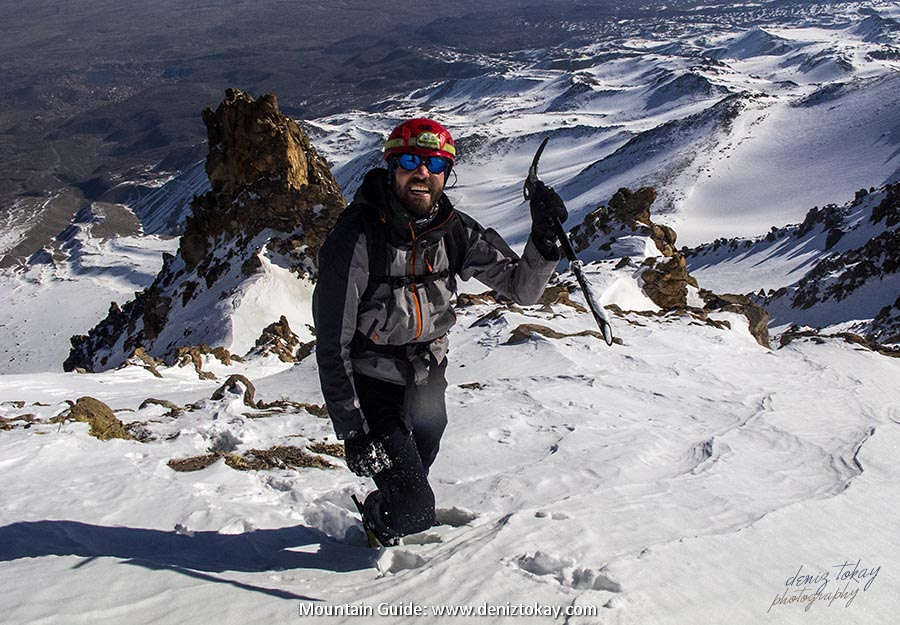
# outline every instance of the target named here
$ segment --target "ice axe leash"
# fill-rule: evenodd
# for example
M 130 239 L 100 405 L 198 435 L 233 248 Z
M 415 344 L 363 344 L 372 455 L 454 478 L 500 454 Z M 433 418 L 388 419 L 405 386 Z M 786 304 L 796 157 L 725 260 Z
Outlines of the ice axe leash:
M 613 346 L 613 337 L 611 325 L 609 319 L 594 293 L 582 270 L 583 263 L 577 257 L 567 234 L 557 215 L 552 215 L 553 224 L 556 231 L 556 235 L 565 255 L 570 262 L 570 266 L 580 286 L 595 320 L 603 335 L 605 341 L 609 346 Z M 539 180 L 537 172 L 539 159 L 550 138 L 546 136 L 540 145 L 534 157 L 523 186 L 523 193 L 525 200 L 530 200 L 534 192 L 535 187 Z

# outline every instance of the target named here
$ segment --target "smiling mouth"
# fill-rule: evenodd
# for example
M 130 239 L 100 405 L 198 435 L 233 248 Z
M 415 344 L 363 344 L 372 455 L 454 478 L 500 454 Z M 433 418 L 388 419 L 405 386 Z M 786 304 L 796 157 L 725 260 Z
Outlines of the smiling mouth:
M 430 192 L 430 190 L 426 188 L 416 187 L 414 188 L 410 188 L 410 193 L 415 194 L 424 195 L 428 195 Z

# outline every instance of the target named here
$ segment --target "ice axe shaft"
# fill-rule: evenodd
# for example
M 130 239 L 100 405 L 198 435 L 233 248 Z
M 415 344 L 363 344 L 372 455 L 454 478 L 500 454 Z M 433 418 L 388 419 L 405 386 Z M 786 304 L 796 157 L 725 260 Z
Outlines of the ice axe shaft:
M 610 321 L 595 295 L 582 270 L 583 263 L 578 259 L 570 240 L 561 222 L 557 216 L 553 214 L 552 218 L 557 238 L 582 290 L 589 308 L 608 345 L 613 345 L 613 336 Z M 536 152 L 523 186 L 523 195 L 526 200 L 530 200 L 539 181 L 537 171 L 539 159 L 550 138 L 544 138 Z

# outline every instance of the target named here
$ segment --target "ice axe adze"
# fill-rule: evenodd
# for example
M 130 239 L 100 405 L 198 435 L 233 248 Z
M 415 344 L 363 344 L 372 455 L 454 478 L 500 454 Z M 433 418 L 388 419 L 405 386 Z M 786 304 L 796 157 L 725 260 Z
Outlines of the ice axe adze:
M 609 346 L 613 345 L 613 336 L 610 322 L 604 310 L 600 305 L 583 273 L 582 268 L 583 263 L 578 259 L 566 232 L 558 217 L 553 215 L 553 221 L 557 237 L 574 273 L 596 322 L 602 333 L 605 341 Z M 549 139 L 549 136 L 543 140 L 535 154 L 523 187 L 523 195 L 526 200 L 530 199 L 539 180 L 537 170 L 539 159 Z

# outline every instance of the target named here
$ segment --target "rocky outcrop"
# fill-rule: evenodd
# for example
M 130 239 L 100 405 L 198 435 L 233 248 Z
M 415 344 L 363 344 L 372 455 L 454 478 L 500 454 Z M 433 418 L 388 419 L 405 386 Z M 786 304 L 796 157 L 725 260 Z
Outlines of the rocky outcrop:
M 635 192 L 627 188 L 620 188 L 610 200 L 608 207 L 602 206 L 587 214 L 582 223 L 571 230 L 570 235 L 575 252 L 581 252 L 593 246 L 601 250 L 611 251 L 618 238 L 646 237 L 652 240 L 661 255 L 672 256 L 677 252 L 674 247 L 677 236 L 673 228 L 653 223 L 651 219 L 650 208 L 656 198 L 656 190 L 650 187 L 644 187 Z
M 504 345 L 515 345 L 527 342 L 536 334 L 551 339 L 559 339 L 573 337 L 591 336 L 602 341 L 604 340 L 603 333 L 593 330 L 586 330 L 571 334 L 561 333 L 546 326 L 538 324 L 521 324 L 514 329 Z
M 179 250 L 188 270 L 206 264 L 198 273 L 201 277 L 219 272 L 222 261 L 209 253 L 222 234 L 248 242 L 265 227 L 289 234 L 302 227 L 303 235 L 292 251 L 303 248 L 298 254 L 298 271 L 307 272 L 315 266 L 316 254 L 332 222 L 323 218 L 323 213 L 335 215 L 342 210 L 344 204 L 340 189 L 323 158 L 318 155 L 300 126 L 280 113 L 276 97 L 270 93 L 256 100 L 239 91 L 230 89 L 226 93 L 226 100 L 214 111 L 207 109 L 203 112 L 210 146 L 206 167 L 212 188 L 210 192 L 194 199 L 192 216 L 188 218 Z
M 625 188 L 619 189 L 610 200 L 609 206 L 601 206 L 587 215 L 582 223 L 571 230 L 570 235 L 576 253 L 585 260 L 620 259 L 619 268 L 634 265 L 639 267 L 638 278 L 644 292 L 654 303 L 664 309 L 687 306 L 687 286 L 697 286 L 696 280 L 689 274 L 683 257 L 675 247 L 677 235 L 672 228 L 654 223 L 651 219 L 651 207 L 657 196 L 653 188 L 645 187 L 635 191 Z
M 193 346 L 178 347 L 172 353 L 167 364 L 180 367 L 193 366 L 200 379 L 217 379 L 213 373 L 203 370 L 204 359 L 208 356 L 216 359 L 225 366 L 229 366 L 234 362 L 243 362 L 243 358 L 232 354 L 226 349 L 222 347 L 211 348 L 204 344 Z
M 88 423 L 90 427 L 89 434 L 101 440 L 108 440 L 116 438 L 129 440 L 133 438 L 121 421 L 116 416 L 112 409 L 105 403 L 92 397 L 84 396 L 71 403 L 71 408 L 58 416 L 53 418 L 50 422 L 59 422 L 74 421 Z
M 298 349 L 301 343 L 300 339 L 291 329 L 286 317 L 282 315 L 279 320 L 264 328 L 252 351 L 253 355 L 264 355 L 271 354 L 276 356 L 283 362 L 298 362 L 302 359 Z
M 643 291 L 654 303 L 663 309 L 682 308 L 687 306 L 688 285 L 697 287 L 697 282 L 687 271 L 685 260 L 679 253 L 664 261 L 660 261 L 653 257 L 646 259 L 643 264 L 647 267 L 640 275 Z
M 586 308 L 577 302 L 573 301 L 570 296 L 569 286 L 562 284 L 547 286 L 537 303 L 542 305 L 546 311 L 552 311 L 552 305 L 558 305 L 569 306 L 579 312 L 589 312 Z
M 111 304 L 107 317 L 86 335 L 71 337 L 72 347 L 63 369 L 95 371 L 117 367 L 142 347 L 149 356 L 171 362 L 178 357 L 177 348 L 201 344 L 232 349 L 236 340 L 231 320 L 243 302 L 247 289 L 260 275 L 289 270 L 295 279 L 313 278 L 317 274 L 316 259 L 321 243 L 345 203 L 325 160 L 318 154 L 299 125 L 280 113 L 275 95 L 265 95 L 256 100 L 237 90 L 229 89 L 219 108 L 202 113 L 210 141 L 206 167 L 212 190 L 194 199 L 176 255 L 164 254 L 163 267 L 150 287 L 122 306 Z M 307 313 L 295 311 L 298 318 Z
M 823 344 L 829 341 L 840 341 L 864 347 L 878 353 L 891 357 L 900 358 L 900 347 L 887 347 L 866 337 L 850 332 L 841 332 L 830 334 L 821 332 L 817 329 L 793 325 L 779 336 L 779 348 L 784 347 L 796 341 L 811 341 L 819 344 Z
M 210 399 L 214 401 L 220 401 L 226 398 L 226 393 L 240 394 L 244 405 L 253 409 L 270 411 L 266 414 L 273 414 L 290 410 L 303 409 L 316 417 L 325 418 L 329 415 L 325 406 L 287 400 L 277 400 L 269 403 L 255 398 L 256 391 L 253 384 L 246 376 L 239 374 L 230 375 L 225 383 L 214 392 Z
M 769 313 L 762 307 L 745 295 L 733 294 L 716 294 L 708 290 L 700 289 L 699 293 L 704 302 L 704 311 L 708 313 L 718 311 L 731 312 L 743 315 L 748 319 L 750 333 L 761 346 L 768 348 L 770 344 L 768 328 L 769 318 Z
M 125 365 L 134 365 L 139 366 L 147 370 L 155 376 L 159 378 L 163 377 L 161 373 L 159 372 L 158 367 L 165 364 L 162 360 L 154 358 L 145 352 L 147 351 L 142 347 L 138 347 L 134 352 L 130 358 L 126 361 Z
M 259 404 L 254 398 L 255 392 L 255 388 L 251 381 L 245 376 L 238 374 L 234 374 L 229 377 L 224 384 L 217 389 L 210 398 L 215 401 L 222 400 L 227 392 L 242 394 L 244 404 L 249 407 L 253 408 L 257 408 Z
M 821 302 L 828 300 L 840 301 L 845 299 L 853 292 L 874 279 L 879 279 L 888 274 L 896 274 L 900 265 L 900 229 L 883 232 L 870 240 L 863 246 L 819 261 L 797 284 L 792 303 L 793 308 L 807 309 Z

